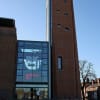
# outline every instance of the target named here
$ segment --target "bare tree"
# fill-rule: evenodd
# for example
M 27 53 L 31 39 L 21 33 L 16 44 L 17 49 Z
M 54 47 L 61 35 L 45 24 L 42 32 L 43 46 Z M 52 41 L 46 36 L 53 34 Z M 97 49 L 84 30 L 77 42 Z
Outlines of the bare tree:
M 86 88 L 86 83 L 90 81 L 91 80 L 95 79 L 96 77 L 96 75 L 93 68 L 93 64 L 84 60 L 80 60 L 82 61 L 79 61 L 80 71 L 80 76 L 81 84 L 81 88 L 83 100 L 85 100 L 85 91 L 84 91 Z

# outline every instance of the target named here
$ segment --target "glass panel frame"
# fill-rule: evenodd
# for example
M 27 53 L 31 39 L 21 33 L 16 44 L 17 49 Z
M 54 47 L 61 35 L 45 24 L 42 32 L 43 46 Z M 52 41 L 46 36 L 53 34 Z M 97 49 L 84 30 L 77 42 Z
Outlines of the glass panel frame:
M 36 82 L 40 83 L 43 82 L 47 82 L 48 84 L 48 77 L 49 79 L 48 75 L 49 65 L 48 66 L 49 62 L 49 47 L 47 42 L 30 42 L 24 41 L 23 46 L 24 47 L 18 45 L 18 53 L 17 64 L 17 68 L 18 72 L 19 70 L 23 70 L 22 71 L 22 76 L 20 76 L 21 74 L 19 75 L 16 72 L 17 76 L 16 82 L 28 82 L 28 83 L 32 82 Z M 28 80 L 25 79 L 25 75 L 27 74 L 29 75 L 28 79 L 29 78 Z M 27 59 L 27 61 L 28 65 L 26 66 L 25 60 Z M 36 67 L 33 67 L 32 69 L 33 64 L 34 66 L 36 63 Z M 42 74 L 45 72 L 47 74 Z M 18 78 L 18 76 L 19 77 L 19 81 Z M 29 67 L 30 65 L 30 69 Z M 28 56 L 30 57 L 27 57 Z

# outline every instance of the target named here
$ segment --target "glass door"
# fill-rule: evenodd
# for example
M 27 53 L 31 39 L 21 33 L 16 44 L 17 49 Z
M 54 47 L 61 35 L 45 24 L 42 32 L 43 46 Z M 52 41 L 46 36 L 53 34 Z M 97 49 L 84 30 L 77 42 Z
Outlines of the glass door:
M 17 99 L 20 100 L 31 100 L 31 98 L 34 100 L 43 100 L 48 99 L 48 88 L 35 88 L 31 87 L 33 88 L 16 88 Z

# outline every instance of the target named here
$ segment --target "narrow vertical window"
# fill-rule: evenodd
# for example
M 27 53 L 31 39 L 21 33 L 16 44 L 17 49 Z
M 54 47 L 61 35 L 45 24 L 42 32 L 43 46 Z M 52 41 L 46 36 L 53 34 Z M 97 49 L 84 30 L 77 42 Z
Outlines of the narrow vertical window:
M 58 56 L 57 61 L 58 65 L 56 66 L 58 66 L 58 70 L 62 70 L 62 56 Z

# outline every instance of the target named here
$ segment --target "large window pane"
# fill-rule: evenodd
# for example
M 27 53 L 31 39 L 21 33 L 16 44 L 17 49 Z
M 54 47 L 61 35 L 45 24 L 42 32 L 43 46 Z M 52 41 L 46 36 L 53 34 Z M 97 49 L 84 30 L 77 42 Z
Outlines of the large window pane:
M 17 82 L 22 82 L 23 78 L 22 76 L 17 76 L 16 79 Z
M 43 77 L 47 77 L 47 73 L 48 75 L 47 71 L 42 71 L 42 75 Z
M 17 69 L 21 69 L 19 70 L 23 69 L 23 66 L 25 65 L 21 64 L 17 64 Z
M 18 53 L 18 57 L 23 57 L 23 53 Z
M 34 78 L 33 76 L 33 82 L 41 82 L 41 77 L 36 77 Z
M 21 42 L 18 42 L 18 47 L 23 46 L 24 46 L 24 42 L 23 41 L 19 41 Z
M 48 82 L 48 78 L 46 77 L 42 77 L 42 82 Z
M 23 81 L 24 81 L 28 82 L 29 80 L 29 82 L 32 81 L 32 70 L 23 70 Z
M 42 44 L 38 42 L 39 43 L 35 42 L 33 44 L 35 49 L 36 48 L 41 48 L 42 46 Z
M 18 58 L 18 62 L 17 60 L 18 63 L 23 63 L 23 58 Z
M 31 42 L 23 41 L 25 42 L 19 44 L 21 45 L 18 48 L 18 52 L 17 67 L 17 75 L 20 75 L 21 77 L 18 78 L 18 76 L 17 77 L 16 81 L 25 82 L 48 82 L 48 60 L 49 62 L 48 58 L 49 60 L 48 55 L 49 52 L 48 49 L 49 51 L 48 47 L 48 43 L 42 42 Z
M 48 43 L 42 43 L 43 48 L 44 47 L 48 47 Z
M 31 56 L 32 58 L 33 54 L 32 52 L 24 52 L 24 57 L 29 56 Z
M 26 48 L 22 51 L 25 52 L 29 52 L 27 53 L 32 52 L 33 52 L 33 49 L 30 49 Z
M 47 48 L 43 48 L 42 51 L 42 53 L 48 53 L 48 49 Z
M 17 75 L 22 75 L 22 70 L 17 70 Z
M 42 64 L 46 64 L 44 65 L 48 64 L 48 60 L 46 59 L 42 59 Z
M 17 51 L 22 53 L 23 51 L 23 47 L 19 47 L 18 49 L 19 50 Z
M 25 43 L 24 47 L 27 48 L 33 48 L 33 43 L 31 42 L 25 42 Z
M 42 54 L 42 58 L 45 59 L 43 58 L 48 58 L 48 54 Z
M 42 65 L 42 70 L 48 70 L 48 65 Z

